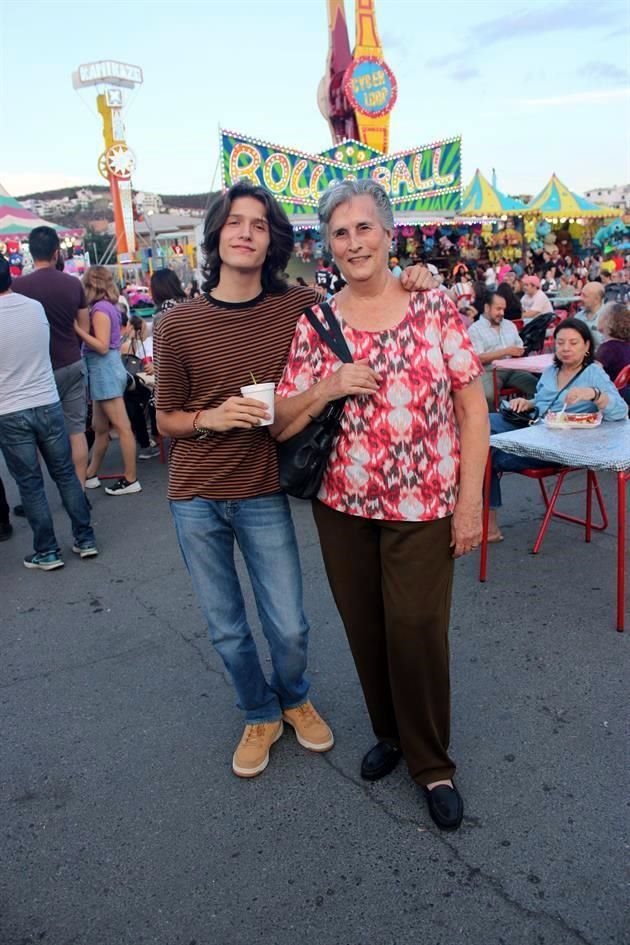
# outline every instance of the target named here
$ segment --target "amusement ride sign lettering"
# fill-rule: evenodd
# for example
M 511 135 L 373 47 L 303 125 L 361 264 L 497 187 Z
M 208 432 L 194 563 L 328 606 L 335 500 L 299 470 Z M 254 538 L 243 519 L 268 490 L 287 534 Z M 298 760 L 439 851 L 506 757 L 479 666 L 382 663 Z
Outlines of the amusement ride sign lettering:
M 347 178 L 358 179 L 371 178 L 383 185 L 391 200 L 395 211 L 404 212 L 412 211 L 427 212 L 458 209 L 460 204 L 461 182 L 461 139 L 457 137 L 393 155 L 385 155 L 357 141 L 345 141 L 318 155 L 311 155 L 277 146 L 232 132 L 224 131 L 221 135 L 223 183 L 227 187 L 242 178 L 269 189 L 291 216 L 313 214 L 321 194 L 328 186 Z M 386 88 L 378 76 L 376 88 L 364 85 L 365 94 Z
M 344 78 L 344 91 L 353 108 L 365 116 L 380 117 L 390 112 L 394 107 L 397 96 L 397 86 L 395 77 L 391 70 L 384 61 L 376 57 L 366 56 L 352 62 L 347 71 Z
M 120 86 L 128 88 L 133 88 L 143 82 L 143 73 L 140 67 L 115 61 L 104 60 L 80 65 L 77 71 L 73 73 L 73 84 L 75 88 L 106 84 Z

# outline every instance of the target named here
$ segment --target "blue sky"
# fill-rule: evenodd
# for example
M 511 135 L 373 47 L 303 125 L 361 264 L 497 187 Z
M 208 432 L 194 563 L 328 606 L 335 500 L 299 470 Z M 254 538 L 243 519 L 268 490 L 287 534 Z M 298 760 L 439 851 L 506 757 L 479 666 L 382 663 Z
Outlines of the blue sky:
M 53 0 L 0 0 L 0 182 L 14 194 L 50 187 L 99 182 L 96 164 L 102 142 L 93 89 L 77 93 L 72 88 L 71 73 L 80 63 L 109 58 L 142 66 L 145 84 L 133 94 L 126 115 L 127 139 L 137 158 L 134 187 L 165 193 L 200 192 L 212 187 L 218 156 L 218 126 L 314 153 L 331 145 L 328 129 L 316 106 L 316 89 L 324 70 L 328 42 L 326 0 L 108 0 Z M 376 0 L 377 17 L 386 59 L 397 77 L 400 97 L 391 117 L 391 150 L 403 150 L 462 133 L 465 184 L 478 166 L 489 176 L 494 166 L 501 189 L 513 193 L 537 193 L 554 170 L 576 191 L 630 181 L 630 3 L 621 0 Z M 354 41 L 354 2 L 345 0 L 352 45 Z

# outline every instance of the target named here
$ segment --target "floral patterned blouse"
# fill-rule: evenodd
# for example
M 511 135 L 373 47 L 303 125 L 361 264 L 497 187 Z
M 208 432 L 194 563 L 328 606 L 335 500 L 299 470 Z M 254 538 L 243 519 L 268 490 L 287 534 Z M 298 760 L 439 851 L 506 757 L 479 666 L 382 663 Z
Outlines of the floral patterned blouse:
M 354 359 L 365 359 L 382 380 L 377 394 L 347 398 L 341 428 L 317 498 L 337 511 L 366 518 L 414 522 L 435 520 L 452 514 L 456 502 L 459 465 L 459 442 L 451 391 L 462 389 L 484 372 L 454 304 L 439 290 L 411 294 L 405 317 L 393 328 L 379 331 L 356 330 L 344 322 L 333 299 L 331 304 Z M 298 322 L 288 360 L 277 394 L 286 397 L 301 393 L 342 366 L 337 357 L 326 347 L 303 314 Z M 313 311 L 324 321 L 318 307 Z

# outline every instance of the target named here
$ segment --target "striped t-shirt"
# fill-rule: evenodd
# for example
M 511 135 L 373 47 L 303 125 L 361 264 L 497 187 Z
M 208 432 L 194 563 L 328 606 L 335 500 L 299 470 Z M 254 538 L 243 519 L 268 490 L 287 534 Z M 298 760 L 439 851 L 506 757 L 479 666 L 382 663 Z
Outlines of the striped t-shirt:
M 192 412 L 217 407 L 231 396 L 241 396 L 240 388 L 252 382 L 252 374 L 259 383 L 280 382 L 298 320 L 304 309 L 321 301 L 322 295 L 311 287 L 291 286 L 284 293 L 264 294 L 245 303 L 228 303 L 201 296 L 166 313 L 155 330 L 156 404 L 158 410 L 183 410 Z M 266 427 L 251 430 L 239 429 L 213 434 L 206 440 L 191 438 L 174 439 L 171 446 L 168 496 L 172 501 L 199 497 L 215 500 L 250 498 L 280 492 L 276 446 Z

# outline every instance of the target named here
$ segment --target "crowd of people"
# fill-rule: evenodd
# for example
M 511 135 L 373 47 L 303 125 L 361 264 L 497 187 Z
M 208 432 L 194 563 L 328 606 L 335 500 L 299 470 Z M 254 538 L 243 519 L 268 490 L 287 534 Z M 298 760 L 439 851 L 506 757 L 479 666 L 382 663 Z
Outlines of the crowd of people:
M 285 213 L 268 191 L 244 181 L 212 196 L 204 224 L 204 291 L 188 299 L 174 272 L 154 272 L 150 288 L 157 309 L 152 336 L 144 319 L 121 311 L 119 290 L 108 267 L 92 266 L 81 281 L 59 270 L 59 242 L 54 230 L 39 226 L 28 241 L 36 269 L 12 283 L 8 264 L 0 257 L 0 447 L 33 534 L 34 550 L 23 562 L 30 569 L 55 570 L 64 565 L 46 496 L 39 454 L 48 468 L 72 524 L 73 552 L 84 559 L 98 554 L 86 491 L 101 486 L 100 467 L 114 435 L 122 458 L 124 474 L 103 490 L 112 497 L 140 493 L 135 460 L 155 457 L 157 436 L 170 438 L 168 497 L 179 547 L 215 648 L 227 668 L 245 724 L 231 763 L 237 777 L 256 777 L 268 766 L 271 748 L 289 725 L 305 749 L 325 753 L 335 744 L 332 728 L 312 704 L 306 671 L 309 628 L 303 605 L 299 553 L 287 497 L 279 486 L 278 449 L 336 402 L 344 409 L 313 509 L 329 584 L 347 635 L 376 740 L 361 760 L 361 776 L 370 782 L 386 777 L 404 757 L 411 777 L 423 790 L 431 817 L 442 830 L 460 826 L 464 808 L 449 750 L 450 714 L 448 632 L 455 559 L 472 551 L 482 542 L 482 485 L 491 432 L 506 428 L 506 419 L 496 413 L 492 361 L 518 357 L 527 349 L 515 321 L 551 324 L 551 292 L 580 293 L 581 307 L 575 317 L 560 318 L 553 329 L 554 363 L 538 380 L 520 369 L 501 372 L 497 382 L 525 394 L 511 402 L 516 412 L 570 406 L 574 412 L 600 411 L 606 423 L 628 418 L 627 405 L 613 378 L 630 362 L 630 322 L 626 302 L 605 303 L 603 274 L 568 261 L 538 273 L 514 265 L 486 266 L 482 274 L 461 261 L 446 282 L 432 264 L 401 269 L 390 253 L 394 224 L 391 203 L 382 187 L 370 180 L 342 182 L 322 196 L 319 208 L 320 232 L 338 273 L 330 280 L 316 274 L 315 286 L 288 283 L 285 274 L 293 248 L 293 231 Z M 242 550 L 271 658 L 271 676 L 265 675 L 247 617 L 233 553 L 235 541 Z M 502 540 L 495 512 L 500 504 L 499 476 L 515 459 L 493 449 L 491 541 Z M 240 390 L 251 379 L 275 385 L 275 408 Z M 351 358 L 342 359 L 314 326 L 335 328 Z M 9 509 L 0 483 L 0 539 L 10 537 Z
M 123 475 L 104 487 L 106 495 L 119 496 L 141 492 L 136 460 L 149 460 L 159 455 L 153 398 L 154 368 L 150 322 L 130 312 L 128 297 L 116 284 L 110 268 L 92 265 L 81 279 L 65 272 L 59 238 L 53 227 L 38 226 L 29 235 L 29 250 L 33 263 L 32 272 L 12 279 L 9 263 L 0 256 L 0 313 L 2 317 L 0 371 L 0 416 L 6 429 L 0 441 L 7 466 L 18 484 L 21 502 L 13 511 L 26 517 L 33 531 L 34 551 L 24 562 L 27 567 L 53 571 L 65 565 L 54 533 L 38 456 L 39 452 L 62 495 L 63 503 L 71 519 L 76 542 L 74 550 L 85 558 L 99 554 L 89 522 L 90 505 L 84 491 L 101 487 L 99 471 L 112 440 L 117 439 L 123 463 Z M 175 272 L 160 269 L 152 275 L 150 286 L 157 318 L 187 296 Z M 7 540 L 13 532 L 4 487 L 0 482 L 0 540 Z M 7 425 L 18 420 L 24 429 L 24 448 L 11 445 L 16 436 Z M 63 416 L 64 444 L 60 443 L 59 413 L 51 407 L 57 402 Z M 57 457 L 47 444 L 51 436 L 61 452 Z M 65 445 L 70 451 L 72 478 L 65 460 Z M 84 499 L 76 498 L 78 488 Z

